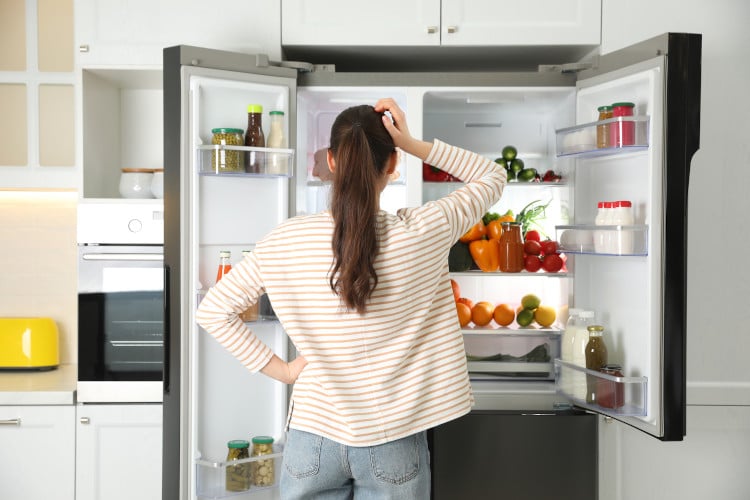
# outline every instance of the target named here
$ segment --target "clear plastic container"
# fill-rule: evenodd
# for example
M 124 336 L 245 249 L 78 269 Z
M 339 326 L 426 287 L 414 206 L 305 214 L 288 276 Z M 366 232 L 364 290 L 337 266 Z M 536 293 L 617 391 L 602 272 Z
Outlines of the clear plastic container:
M 122 168 L 119 183 L 119 190 L 120 194 L 123 198 L 136 199 L 142 199 L 153 198 L 151 187 L 154 169 L 138 168 Z

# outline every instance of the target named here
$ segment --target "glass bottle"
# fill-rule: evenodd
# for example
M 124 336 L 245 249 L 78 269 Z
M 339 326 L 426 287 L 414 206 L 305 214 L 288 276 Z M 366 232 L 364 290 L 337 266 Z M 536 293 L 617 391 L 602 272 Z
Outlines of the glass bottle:
M 282 149 L 287 148 L 287 141 L 284 132 L 284 111 L 270 111 L 270 130 L 267 143 L 267 148 Z M 267 173 L 274 174 L 287 174 L 287 166 L 286 155 L 282 153 L 270 153 L 267 164 Z
M 600 371 L 603 366 L 607 364 L 607 348 L 604 342 L 603 337 L 604 326 L 599 325 L 588 325 L 589 339 L 585 349 L 586 368 L 595 371 Z M 586 402 L 591 403 L 596 403 L 596 394 L 598 381 L 598 377 L 587 374 L 587 383 Z
M 251 104 L 247 106 L 248 118 L 248 123 L 244 143 L 245 146 L 262 148 L 265 147 L 265 138 L 262 127 L 262 106 L 257 104 Z M 244 165 L 246 173 L 262 173 L 264 164 L 264 153 L 257 151 L 246 151 Z
M 520 223 L 514 222 L 502 222 L 502 232 L 499 242 L 500 249 L 499 260 L 499 271 L 504 272 L 519 272 L 523 270 L 524 266 L 524 245 L 521 233 L 521 227 Z
M 229 465 L 230 462 L 249 458 L 249 442 L 245 440 L 232 440 L 227 443 L 228 450 L 226 472 L 226 481 L 225 486 L 226 490 L 234 492 L 245 491 L 249 489 L 251 484 L 251 466 L 250 462 L 241 463 L 236 465 Z
M 569 363 L 573 363 L 573 352 L 575 333 L 578 326 L 581 310 L 576 308 L 569 308 L 568 317 L 561 339 L 561 360 Z M 568 394 L 572 394 L 572 379 L 570 370 L 564 368 L 561 372 L 561 386 L 564 393 Z
M 606 123 L 597 125 L 596 130 L 597 144 L 597 148 L 606 148 L 610 146 L 610 123 Z M 606 105 L 598 108 L 599 115 L 598 118 L 599 121 L 606 120 L 613 117 L 612 106 Z
M 274 462 L 274 458 L 252 461 L 252 478 L 254 486 L 270 486 L 274 484 L 275 479 Z M 273 438 L 269 436 L 257 436 L 252 438 L 253 447 L 252 456 L 254 457 L 273 454 Z
M 218 282 L 230 271 L 232 267 L 230 262 L 231 252 L 229 251 L 220 251 L 220 256 L 218 269 L 217 271 L 216 282 Z
M 586 368 L 586 346 L 589 340 L 588 326 L 593 324 L 595 315 L 593 311 L 587 310 L 582 310 L 579 314 L 573 340 L 572 357 L 573 363 L 582 368 Z M 587 385 L 586 374 L 582 371 L 577 370 L 571 374 L 572 396 L 582 401 L 586 400 Z

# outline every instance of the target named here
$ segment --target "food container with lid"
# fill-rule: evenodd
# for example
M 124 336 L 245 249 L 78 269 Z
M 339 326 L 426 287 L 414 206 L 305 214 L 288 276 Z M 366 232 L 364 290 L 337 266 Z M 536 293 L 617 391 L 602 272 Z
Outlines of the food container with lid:
M 274 459 L 269 457 L 269 459 L 257 460 L 252 462 L 252 481 L 255 486 L 270 486 L 274 484 L 275 480 Z M 270 455 L 274 453 L 273 446 L 274 439 L 269 436 L 257 436 L 252 438 L 252 456 L 255 457 L 259 456 Z
M 154 173 L 154 169 L 138 168 L 122 168 L 119 184 L 119 191 L 121 196 L 125 198 L 135 199 L 154 198 L 151 189 L 151 185 Z
M 163 181 L 164 173 L 163 169 L 154 169 L 150 189 L 152 194 L 155 198 L 159 199 L 163 198 Z

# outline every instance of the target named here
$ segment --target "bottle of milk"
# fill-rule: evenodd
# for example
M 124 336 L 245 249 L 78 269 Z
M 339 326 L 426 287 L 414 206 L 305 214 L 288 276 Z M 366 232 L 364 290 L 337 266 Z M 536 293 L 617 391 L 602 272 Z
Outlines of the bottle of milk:
M 599 229 L 594 232 L 594 252 L 602 254 L 611 253 L 612 231 L 605 229 Z M 596 226 L 607 226 L 612 224 L 611 219 L 613 208 L 613 203 L 610 201 L 605 201 L 603 202 L 599 202 L 596 216 L 594 222 Z
M 579 313 L 576 323 L 576 326 L 572 343 L 572 362 L 580 367 L 585 368 L 586 364 L 585 348 L 589 340 L 588 326 L 594 324 L 595 315 L 593 311 L 588 310 L 584 310 Z M 587 387 L 587 381 L 585 372 L 581 371 L 571 371 L 571 386 L 570 395 L 579 400 L 586 401 Z
M 579 316 L 581 309 L 575 308 L 570 308 L 566 326 L 561 338 L 561 360 L 569 363 L 573 363 L 573 349 L 576 329 L 578 328 Z M 572 394 L 573 383 L 572 383 L 571 370 L 563 369 L 560 374 L 560 384 L 564 393 L 568 394 Z
M 634 253 L 634 235 L 631 227 L 634 223 L 634 218 L 632 206 L 632 202 L 627 200 L 622 200 L 613 202 L 612 215 L 610 220 L 610 224 L 620 226 L 613 234 L 611 253 L 621 255 L 628 255 Z

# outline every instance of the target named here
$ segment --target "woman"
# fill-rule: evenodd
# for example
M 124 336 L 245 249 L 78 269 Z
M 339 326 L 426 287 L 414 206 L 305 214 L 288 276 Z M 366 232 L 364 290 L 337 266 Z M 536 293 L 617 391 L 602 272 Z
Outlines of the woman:
M 451 246 L 499 199 L 506 181 L 505 170 L 492 161 L 436 140 L 433 144 L 411 137 L 404 114 L 392 99 L 382 99 L 373 106 L 355 106 L 340 113 L 332 127 L 327 162 L 333 176 L 330 210 L 287 220 L 256 244 L 255 250 L 207 293 L 198 310 L 198 322 L 250 369 L 288 384 L 294 383 L 280 485 L 282 498 L 428 499 L 430 490 L 430 472 L 425 430 L 469 413 L 473 401 L 448 270 L 448 254 Z M 379 209 L 379 198 L 398 162 L 398 148 L 467 182 L 465 186 L 444 198 L 393 215 Z M 237 317 L 265 291 L 300 356 L 287 364 L 271 352 Z

